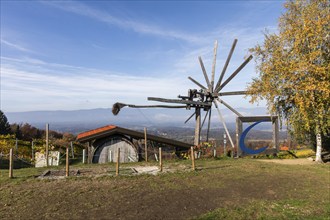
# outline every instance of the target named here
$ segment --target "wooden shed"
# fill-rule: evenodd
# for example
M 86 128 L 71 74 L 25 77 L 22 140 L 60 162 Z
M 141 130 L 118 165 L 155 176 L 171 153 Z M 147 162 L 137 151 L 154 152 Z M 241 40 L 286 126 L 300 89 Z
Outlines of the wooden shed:
M 145 135 L 143 132 L 136 131 L 112 125 L 105 126 L 78 134 L 77 141 L 83 143 L 87 143 L 88 155 L 88 163 L 101 163 L 116 162 L 118 149 L 120 148 L 120 162 L 134 162 L 142 160 L 145 154 L 144 152 L 144 147 L 141 147 L 141 143 L 144 141 Z M 154 135 L 146 134 L 149 145 L 158 145 L 162 146 L 165 145 L 168 147 L 172 148 L 176 151 L 188 151 L 191 145 L 187 143 L 182 142 Z

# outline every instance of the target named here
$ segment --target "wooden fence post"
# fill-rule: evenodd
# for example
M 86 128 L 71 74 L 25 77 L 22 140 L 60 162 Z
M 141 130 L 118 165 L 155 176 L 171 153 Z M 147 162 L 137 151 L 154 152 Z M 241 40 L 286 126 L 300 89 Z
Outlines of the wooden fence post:
M 66 150 L 66 177 L 70 176 L 69 175 L 69 147 L 67 147 Z
M 159 158 L 160 172 L 164 171 L 163 170 L 162 157 L 162 149 L 160 146 L 159 151 Z
M 32 141 L 31 152 L 32 155 L 31 156 L 33 163 L 35 162 L 34 159 L 35 161 L 34 147 L 34 141 Z
M 119 174 L 119 170 L 120 158 L 120 148 L 118 148 L 117 155 L 116 171 L 116 176 L 120 175 Z
M 191 148 L 191 155 L 192 165 L 192 169 L 195 170 L 195 161 L 194 150 L 192 146 Z
M 74 160 L 74 151 L 73 142 L 71 140 L 71 155 Z
M 83 149 L 83 156 L 82 163 L 85 164 L 86 162 L 86 149 Z
M 11 147 L 9 155 L 9 178 L 13 178 L 13 150 Z
M 46 148 L 45 152 L 46 156 L 45 154 L 46 158 L 46 167 L 50 166 L 49 165 L 49 160 L 48 162 L 49 156 L 49 151 L 48 153 L 49 149 L 49 125 L 47 122 L 46 127 Z
M 147 145 L 147 128 L 144 128 L 144 134 L 145 148 L 145 161 L 148 162 L 148 158 Z

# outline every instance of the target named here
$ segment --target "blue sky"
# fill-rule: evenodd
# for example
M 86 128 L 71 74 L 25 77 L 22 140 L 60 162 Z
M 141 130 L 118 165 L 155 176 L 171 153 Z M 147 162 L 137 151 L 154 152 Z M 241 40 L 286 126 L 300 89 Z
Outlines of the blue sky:
M 158 2 L 146 1 L 1 1 L 1 109 L 6 112 L 13 112 L 43 110 L 67 110 L 101 108 L 110 108 L 116 101 L 138 104 L 154 104 L 147 101 L 147 96 L 170 98 L 175 98 L 179 95 L 186 95 L 189 88 L 197 87 L 186 78 L 190 76 L 205 84 L 197 56 L 202 56 L 207 72 L 211 74 L 214 41 L 219 40 L 216 71 L 216 78 L 218 78 L 234 39 L 239 39 L 225 78 L 229 76 L 244 60 L 249 54 L 248 49 L 263 41 L 263 31 L 276 32 L 277 21 L 283 10 L 283 1 L 164 1 Z M 256 74 L 253 60 L 222 91 L 243 90 Z M 222 98 L 234 107 L 256 107 L 241 96 Z M 263 102 L 258 106 L 265 106 Z

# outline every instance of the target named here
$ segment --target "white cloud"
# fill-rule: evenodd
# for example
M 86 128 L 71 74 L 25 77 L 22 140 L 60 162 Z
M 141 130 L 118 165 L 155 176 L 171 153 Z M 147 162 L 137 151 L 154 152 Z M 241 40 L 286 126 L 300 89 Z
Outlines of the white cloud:
M 124 73 L 115 73 L 107 71 L 49 63 L 32 59 L 12 59 L 2 57 L 1 73 L 2 81 L 1 91 L 2 95 L 1 100 L 3 108 L 7 111 L 15 111 L 17 108 L 21 110 L 35 110 L 38 105 L 40 110 L 63 109 L 75 109 L 88 108 L 111 107 L 113 103 L 118 101 L 122 102 L 140 104 L 151 104 L 147 100 L 147 96 L 169 97 L 167 98 L 175 97 L 183 91 L 181 83 L 184 79 L 179 76 L 175 78 L 171 77 L 152 78 L 148 77 L 130 76 Z M 16 105 L 9 105 L 15 101 Z M 86 104 L 87 100 L 90 103 Z
M 148 24 L 140 22 L 127 18 L 119 18 L 112 15 L 105 11 L 95 9 L 84 4 L 74 1 L 57 2 L 55 1 L 49 2 L 51 1 L 45 1 L 44 3 L 62 10 L 74 13 L 80 15 L 88 17 L 107 24 L 117 26 L 117 27 L 134 31 L 138 33 L 154 35 L 160 36 L 168 38 L 172 38 L 179 39 L 191 42 L 201 41 L 203 38 L 186 33 L 180 31 L 174 30 L 165 29 L 156 25 L 152 24 Z
M 13 43 L 3 39 L 1 39 L 1 44 L 3 44 L 10 47 L 20 51 L 27 52 L 32 52 L 32 51 L 16 43 Z

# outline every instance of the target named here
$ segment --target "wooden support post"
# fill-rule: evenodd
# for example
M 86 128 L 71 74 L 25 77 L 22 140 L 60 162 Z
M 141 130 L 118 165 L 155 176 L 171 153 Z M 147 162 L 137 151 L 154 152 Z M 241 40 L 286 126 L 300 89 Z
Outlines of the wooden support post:
M 243 125 L 241 119 L 237 117 L 236 120 L 236 139 L 237 153 L 237 157 L 240 157 L 242 154 L 242 152 L 239 145 L 239 140 L 242 133 L 243 127 Z M 232 156 L 233 158 L 233 153 Z
M 144 128 L 144 135 L 145 149 L 145 161 L 148 162 L 148 152 L 147 149 L 148 151 L 147 146 L 147 128 Z
M 48 168 L 49 164 L 49 160 L 48 162 L 49 156 L 49 125 L 47 122 L 46 127 L 46 148 L 45 152 L 46 156 L 45 154 L 46 161 L 46 165 Z
M 164 171 L 163 170 L 162 157 L 162 149 L 160 146 L 159 151 L 159 158 L 160 172 Z
M 11 147 L 9 155 L 9 178 L 13 178 L 13 150 Z
M 195 148 L 191 147 L 191 155 L 192 165 L 192 169 L 195 170 L 195 160 L 194 149 Z
M 67 147 L 66 150 L 66 177 L 70 176 L 69 175 L 69 147 Z
M 83 149 L 83 156 L 82 163 L 85 164 L 86 162 L 86 149 Z
M 90 140 L 88 143 L 87 141 L 87 146 L 88 144 L 87 149 L 87 155 L 88 159 L 87 157 L 87 163 L 90 164 L 92 163 L 92 158 L 93 160 L 92 156 L 93 158 L 92 153 L 92 144 Z
M 120 148 L 118 148 L 117 155 L 116 171 L 116 176 L 120 175 L 119 174 L 119 170 L 120 160 Z
M 197 146 L 200 144 L 200 133 L 201 117 L 200 112 L 201 114 L 201 109 L 198 107 L 196 107 L 195 112 L 196 121 L 195 130 L 194 145 Z

